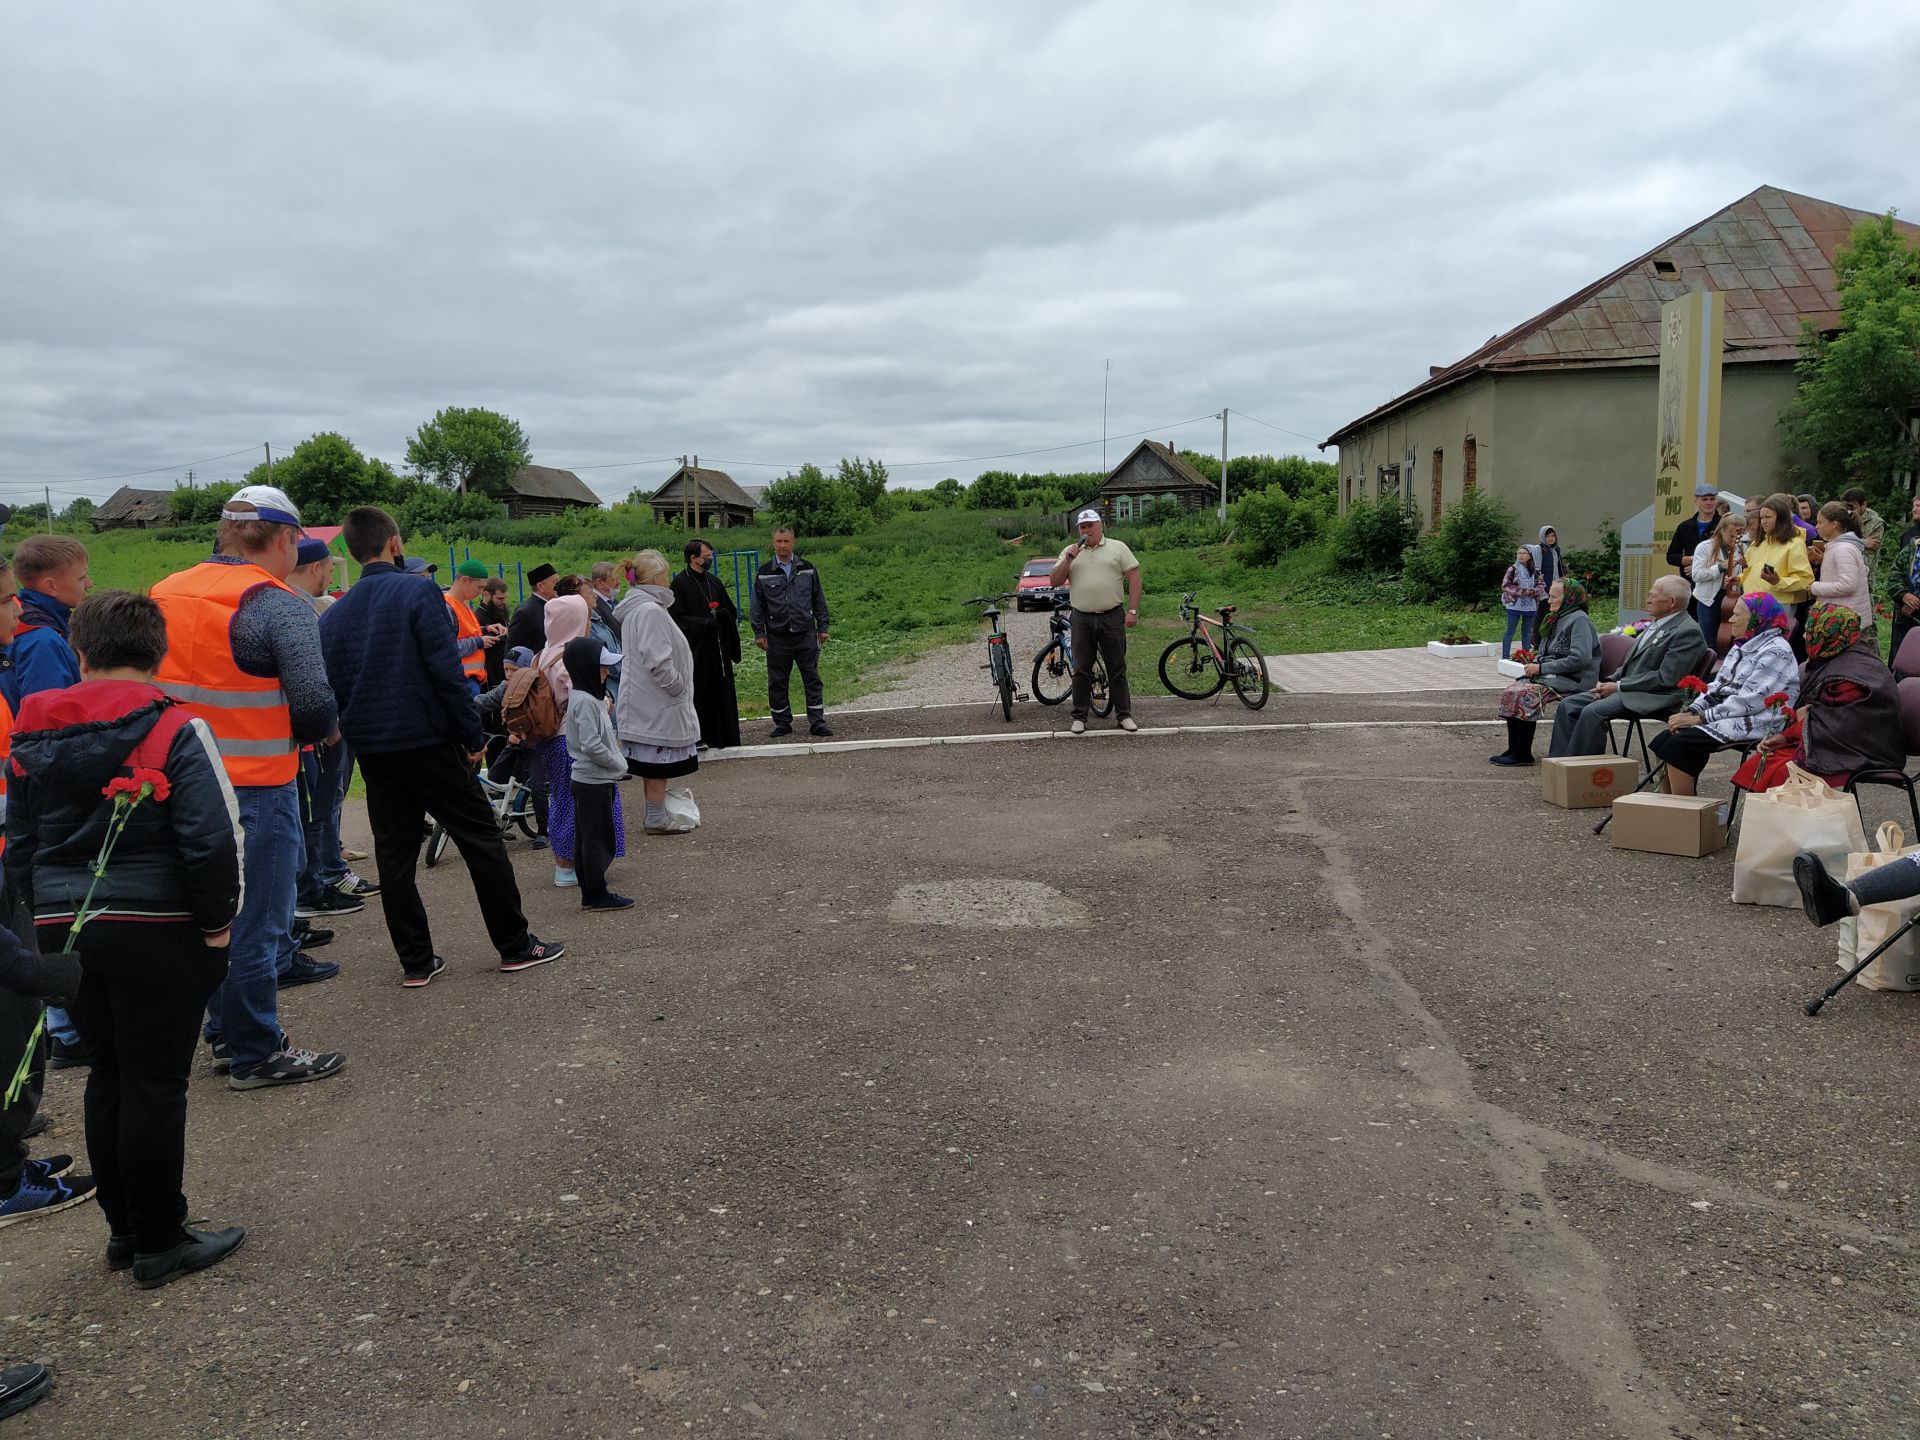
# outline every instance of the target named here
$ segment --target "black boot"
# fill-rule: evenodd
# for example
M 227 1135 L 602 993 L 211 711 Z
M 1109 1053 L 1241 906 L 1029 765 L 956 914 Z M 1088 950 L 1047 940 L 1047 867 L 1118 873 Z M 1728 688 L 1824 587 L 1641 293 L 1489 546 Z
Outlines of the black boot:
M 156 1288 L 184 1275 L 208 1268 L 226 1257 L 243 1242 L 246 1231 L 240 1227 L 206 1231 L 183 1227 L 180 1240 L 168 1249 L 150 1253 L 136 1253 L 133 1262 L 134 1279 L 140 1288 Z
M 1531 748 L 1538 722 L 1508 719 L 1506 723 L 1508 731 L 1508 749 L 1503 753 L 1490 757 L 1490 763 L 1503 766 L 1529 766 L 1535 763 Z
M 1858 906 L 1852 891 L 1829 875 L 1820 857 L 1812 851 L 1801 851 L 1795 855 L 1792 864 L 1793 875 L 1801 896 L 1806 916 L 1815 927 L 1824 927 L 1858 913 Z

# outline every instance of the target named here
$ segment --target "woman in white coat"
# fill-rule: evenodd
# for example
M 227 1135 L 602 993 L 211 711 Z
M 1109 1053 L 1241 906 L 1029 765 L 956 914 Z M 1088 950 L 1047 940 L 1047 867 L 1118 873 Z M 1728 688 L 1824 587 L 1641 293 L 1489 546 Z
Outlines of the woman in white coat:
M 1826 544 L 1819 578 L 1811 585 L 1812 603 L 1827 603 L 1850 610 L 1860 617 L 1863 631 L 1872 633 L 1874 613 L 1870 588 L 1871 572 L 1856 518 L 1843 502 L 1830 502 L 1820 507 L 1815 522 L 1819 535 Z
M 633 556 L 630 571 L 634 584 L 615 610 L 621 638 L 622 681 L 614 712 L 616 729 L 632 774 L 642 779 L 646 804 L 645 831 L 649 834 L 673 834 L 691 831 L 698 822 L 668 812 L 665 803 L 668 781 L 696 772 L 699 725 L 693 694 L 693 657 L 686 637 L 668 612 L 673 600 L 668 563 L 658 550 L 646 549 Z
M 1713 532 L 1695 547 L 1689 578 L 1693 588 L 1693 613 L 1703 633 L 1709 652 L 1717 652 L 1723 597 L 1730 576 L 1736 571 L 1736 555 L 1744 529 L 1744 522 L 1729 515 L 1719 520 Z

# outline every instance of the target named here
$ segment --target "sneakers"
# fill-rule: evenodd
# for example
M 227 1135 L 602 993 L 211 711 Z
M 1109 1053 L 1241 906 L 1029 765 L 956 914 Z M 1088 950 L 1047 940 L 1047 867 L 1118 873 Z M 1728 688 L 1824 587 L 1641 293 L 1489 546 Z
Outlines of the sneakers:
M 381 888 L 379 884 L 357 876 L 350 872 L 333 887 L 340 893 L 348 897 L 362 900 L 376 896 L 380 893 Z
M 33 1174 L 42 1182 L 48 1181 L 62 1177 L 70 1171 L 74 1162 L 71 1155 L 57 1154 L 36 1159 L 29 1159 L 24 1162 L 23 1173 Z
M 229 1088 L 239 1091 L 302 1083 L 329 1077 L 339 1072 L 347 1061 L 344 1052 L 319 1052 L 296 1048 L 283 1048 L 265 1061 L 253 1066 L 231 1066 L 228 1080 Z
M 1792 867 L 1794 879 L 1801 895 L 1804 911 L 1810 923 L 1817 927 L 1826 927 L 1859 912 L 1853 891 L 1830 877 L 1819 855 L 1811 851 L 1799 851 L 1793 858 Z
M 1536 763 L 1532 756 L 1515 756 L 1507 751 L 1489 758 L 1489 763 L 1499 766 L 1508 767 L 1520 767 L 1532 765 Z
M 669 812 L 666 818 L 658 824 L 649 824 L 644 827 L 644 833 L 650 835 L 669 835 L 690 833 L 697 828 L 697 823 L 688 816 Z
M 289 969 L 278 976 L 277 983 L 279 988 L 283 989 L 306 984 L 317 983 L 333 978 L 339 974 L 341 968 L 340 963 L 317 961 L 303 951 L 296 951 Z
M 554 885 L 558 888 L 566 888 L 577 887 L 579 883 L 576 870 L 569 868 L 563 868 L 556 866 L 554 873 Z
M 822 721 L 813 723 L 809 728 L 809 735 L 818 738 L 824 738 L 833 737 L 834 731 Z
M 93 1061 L 93 1051 L 83 1040 L 70 1043 L 55 1039 L 52 1044 L 49 1068 L 56 1070 L 91 1067 Z
M 428 967 L 424 969 L 404 968 L 401 984 L 404 988 L 425 988 L 446 966 L 446 960 L 440 955 L 434 952 Z
M 52 1378 L 51 1368 L 31 1361 L 0 1367 L 0 1420 L 23 1412 L 49 1394 Z
M 502 958 L 498 969 L 504 973 L 519 972 L 558 959 L 566 953 L 565 946 L 561 942 L 542 941 L 530 934 L 528 949 L 515 956 Z
M 346 864 L 366 861 L 370 857 L 366 852 L 362 852 L 343 846 L 340 852 L 341 861 Z
M 1118 722 L 1119 729 L 1125 732 L 1132 733 L 1137 732 L 1139 728 L 1131 716 L 1122 716 Z
M 1071 721 L 1069 732 L 1074 735 L 1079 735 L 1085 733 L 1086 729 L 1086 722 L 1082 719 L 1076 718 Z
M 223 1040 L 210 1040 L 208 1044 L 211 1058 L 211 1072 L 217 1075 L 228 1075 L 231 1070 L 231 1047 Z M 284 1036 L 282 1046 L 284 1049 Z
M 310 950 L 321 948 L 333 941 L 336 932 L 331 929 L 315 928 L 309 924 L 299 923 L 294 927 L 293 936 L 297 949 Z
M 319 893 L 310 900 L 299 902 L 294 912 L 297 919 L 310 919 L 353 914 L 365 909 L 364 900 L 331 888 Z
M 93 1197 L 96 1184 L 91 1177 L 46 1177 L 29 1167 L 23 1167 L 21 1178 L 13 1193 L 0 1201 L 0 1227 L 52 1214 L 85 1202 Z
M 775 723 L 768 734 L 768 739 L 780 739 L 793 733 L 793 728 L 791 724 L 783 723 Z
M 244 1240 L 246 1232 L 242 1227 L 205 1231 L 183 1226 L 181 1241 L 165 1251 L 136 1255 L 132 1263 L 135 1282 L 142 1289 L 157 1288 L 185 1275 L 209 1268 L 235 1251 Z
M 635 904 L 634 900 L 614 892 L 608 891 L 598 897 L 590 899 L 583 899 L 581 908 L 585 910 L 619 910 L 629 908 Z

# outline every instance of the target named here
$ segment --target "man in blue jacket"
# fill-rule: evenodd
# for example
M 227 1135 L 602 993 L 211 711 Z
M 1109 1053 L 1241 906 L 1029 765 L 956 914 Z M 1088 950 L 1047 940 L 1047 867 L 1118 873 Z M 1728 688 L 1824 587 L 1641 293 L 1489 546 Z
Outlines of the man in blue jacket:
M 327 673 L 339 705 L 341 732 L 352 745 L 363 775 L 386 922 L 409 989 L 427 986 L 446 963 L 433 949 L 428 918 L 417 887 L 417 865 L 426 815 L 440 821 L 467 864 L 481 913 L 505 973 L 527 969 L 564 955 L 564 946 L 529 933 L 515 876 L 496 821 L 473 772 L 485 745 L 471 689 L 458 660 L 454 619 L 438 588 L 405 571 L 404 547 L 393 517 L 375 506 L 350 511 L 342 529 L 348 552 L 362 567 L 360 579 L 321 619 L 321 637 Z

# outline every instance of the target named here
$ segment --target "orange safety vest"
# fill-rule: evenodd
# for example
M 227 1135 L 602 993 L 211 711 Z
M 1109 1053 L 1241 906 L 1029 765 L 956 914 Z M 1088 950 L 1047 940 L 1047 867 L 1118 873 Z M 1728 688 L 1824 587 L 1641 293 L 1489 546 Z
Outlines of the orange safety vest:
M 244 674 L 234 661 L 228 631 L 245 596 L 265 584 L 298 594 L 258 565 L 205 562 L 169 576 L 150 587 L 150 596 L 161 608 L 167 625 L 168 649 L 156 677 L 157 686 L 210 727 L 231 783 L 237 787 L 269 787 L 292 783 L 300 767 L 287 699 L 278 679 Z
M 444 597 L 455 618 L 457 640 L 482 638 L 482 627 L 471 606 L 457 601 L 449 592 Z M 460 657 L 462 668 L 468 678 L 485 687 L 486 677 L 486 654 L 483 646 Z

